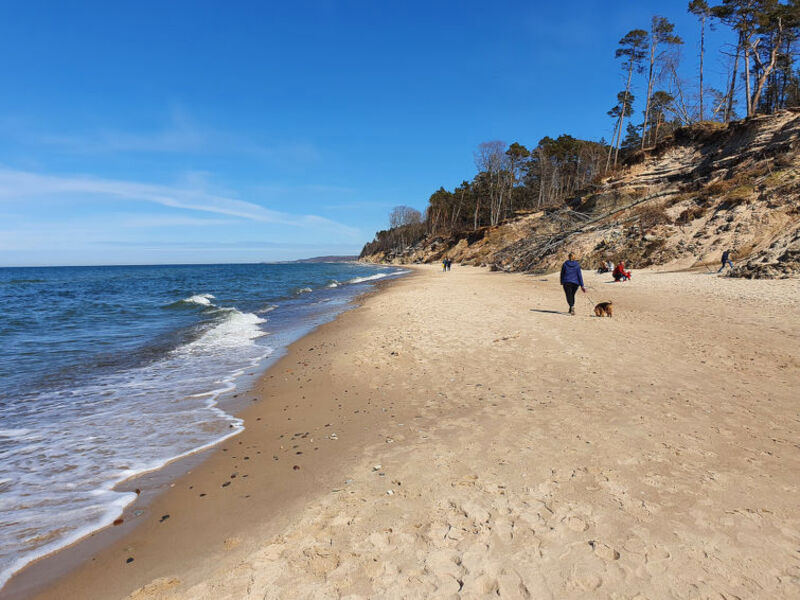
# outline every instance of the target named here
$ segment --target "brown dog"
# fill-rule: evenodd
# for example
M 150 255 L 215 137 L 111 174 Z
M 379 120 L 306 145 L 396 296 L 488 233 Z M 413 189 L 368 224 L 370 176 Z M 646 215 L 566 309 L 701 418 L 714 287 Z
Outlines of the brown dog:
M 596 317 L 605 317 L 603 316 L 612 317 L 613 315 L 613 302 L 601 302 L 596 305 L 594 310 Z

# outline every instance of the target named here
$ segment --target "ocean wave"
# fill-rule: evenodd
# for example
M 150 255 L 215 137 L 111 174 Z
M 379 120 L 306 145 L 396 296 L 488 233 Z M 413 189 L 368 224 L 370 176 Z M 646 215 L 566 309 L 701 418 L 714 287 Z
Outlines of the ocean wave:
M 204 307 L 212 307 L 216 306 L 211 301 L 216 297 L 208 292 L 203 294 L 197 294 L 177 301 L 167 305 L 163 308 L 183 308 L 199 306 Z
M 308 287 L 305 287 L 298 289 L 296 293 L 299 294 L 310 293 L 313 291 L 312 288 Z
M 391 275 L 391 273 L 379 273 L 374 275 L 361 277 L 357 277 L 347 281 L 346 283 L 350 284 L 354 284 L 381 279 L 387 277 Z
M 4 500 L 0 508 L 0 521 L 8 524 L 0 538 L 0 588 L 12 574 L 30 562 L 77 541 L 94 530 L 110 525 L 137 496 L 131 493 L 113 490 L 120 482 L 216 444 L 243 430 L 243 423 L 217 406 L 219 397 L 236 389 L 236 381 L 274 351 L 256 340 L 267 334 L 260 327 L 266 320 L 257 315 L 230 308 L 203 325 L 205 329 L 191 341 L 167 351 L 160 359 L 96 378 L 80 387 L 51 390 L 36 397 L 37 411 L 10 427 L 0 429 L 0 486 Z M 39 533 L 35 539 L 29 536 L 32 527 Z M 36 457 L 36 469 L 30 469 L 32 457 Z M 35 500 L 36 510 L 29 509 Z
M 19 438 L 23 437 L 27 435 L 31 432 L 31 429 L 23 428 L 12 428 L 10 429 L 0 429 L 0 438 Z
M 278 308 L 278 305 L 275 304 L 271 304 L 256 311 L 256 314 L 266 314 Z
M 210 350 L 216 351 L 232 347 L 240 346 L 244 341 L 251 341 L 265 334 L 257 325 L 267 321 L 252 313 L 244 313 L 234 308 L 226 310 L 227 316 L 195 340 L 174 350 L 173 352 L 184 353 L 208 352 Z
M 13 279 L 4 282 L 0 282 L 9 285 L 20 285 L 42 283 L 47 283 L 47 281 L 43 279 Z
M 341 283 L 336 280 L 331 281 L 326 287 L 329 288 L 335 288 L 339 287 L 340 284 Z
M 205 306 L 211 306 L 211 300 L 215 299 L 214 295 L 206 293 L 207 294 L 199 294 L 191 296 L 180 301 L 189 304 L 197 304 Z

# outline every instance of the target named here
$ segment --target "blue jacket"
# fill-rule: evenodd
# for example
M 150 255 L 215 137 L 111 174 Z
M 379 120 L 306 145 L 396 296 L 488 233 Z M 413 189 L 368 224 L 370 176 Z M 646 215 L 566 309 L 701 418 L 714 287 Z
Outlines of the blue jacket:
M 580 264 L 574 260 L 568 260 L 563 263 L 561 271 L 560 282 L 562 285 L 568 283 L 576 284 L 582 287 L 584 286 Z

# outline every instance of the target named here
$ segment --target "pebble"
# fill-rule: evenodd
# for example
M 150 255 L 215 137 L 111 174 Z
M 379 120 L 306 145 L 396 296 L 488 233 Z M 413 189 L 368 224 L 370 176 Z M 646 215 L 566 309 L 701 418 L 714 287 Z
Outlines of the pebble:
M 390 489 L 391 490 L 387 490 L 386 494 L 392 496 L 390 495 L 394 495 L 394 491 Z
M 375 464 L 372 468 L 373 471 L 380 471 L 382 467 L 382 465 L 378 464 L 376 466 Z
M 126 564 L 132 563 L 134 560 L 134 558 L 132 557 L 128 557 L 126 561 Z

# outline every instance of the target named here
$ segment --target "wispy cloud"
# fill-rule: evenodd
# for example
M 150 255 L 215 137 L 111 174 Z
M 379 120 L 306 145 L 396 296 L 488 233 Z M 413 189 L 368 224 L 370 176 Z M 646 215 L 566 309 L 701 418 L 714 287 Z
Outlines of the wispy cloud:
M 203 187 L 193 186 L 172 186 L 86 176 L 57 176 L 16 170 L 0 169 L 0 202 L 25 198 L 46 198 L 73 197 L 77 195 L 153 203 L 168 207 L 210 213 L 265 223 L 279 224 L 294 227 L 328 230 L 354 238 L 360 233 L 357 229 L 317 215 L 298 215 L 269 209 L 259 204 L 211 192 Z
M 75 155 L 94 155 L 136 153 L 143 154 L 176 154 L 222 156 L 247 156 L 254 159 L 283 165 L 314 163 L 323 158 L 323 152 L 310 140 L 259 140 L 252 136 L 198 124 L 184 109 L 173 107 L 163 125 L 135 131 L 118 128 L 87 128 L 81 131 L 67 130 L 42 132 L 28 121 L 17 119 L 0 119 L 0 131 L 22 145 L 54 149 L 60 152 Z
M 275 163 L 312 163 L 322 159 L 322 152 L 312 142 L 300 141 L 278 142 L 267 145 L 233 134 L 210 130 L 171 128 L 158 131 L 135 133 L 120 131 L 102 131 L 78 134 L 47 134 L 35 137 L 35 141 L 40 145 L 53 147 L 64 152 L 89 155 L 127 153 L 161 153 L 196 155 L 202 154 L 244 156 Z
M 242 220 L 236 219 L 198 218 L 186 216 L 150 215 L 126 215 L 109 215 L 118 218 L 117 223 L 120 227 L 137 229 L 138 228 L 143 228 L 147 229 L 152 228 L 173 227 L 177 228 L 184 227 L 218 227 L 238 223 Z

